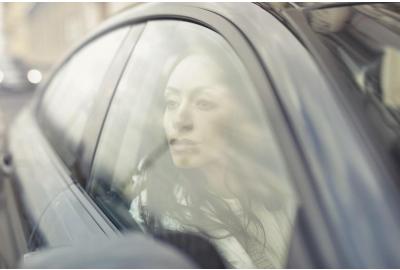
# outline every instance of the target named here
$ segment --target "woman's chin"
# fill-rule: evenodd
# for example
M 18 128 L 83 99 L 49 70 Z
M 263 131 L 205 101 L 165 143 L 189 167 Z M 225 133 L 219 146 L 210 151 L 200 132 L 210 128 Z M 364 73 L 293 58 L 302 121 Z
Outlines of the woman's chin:
M 182 156 L 178 157 L 173 157 L 173 160 L 174 164 L 177 168 L 188 169 L 192 169 L 197 168 L 201 166 L 201 162 L 192 157 L 187 157 Z

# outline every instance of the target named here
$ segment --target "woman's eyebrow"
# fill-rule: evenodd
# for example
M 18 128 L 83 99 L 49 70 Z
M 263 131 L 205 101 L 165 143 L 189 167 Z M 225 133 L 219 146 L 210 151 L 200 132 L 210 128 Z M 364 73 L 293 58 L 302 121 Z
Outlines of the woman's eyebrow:
M 196 96 L 202 94 L 209 94 L 214 95 L 215 93 L 215 87 L 213 86 L 202 86 L 197 88 L 192 91 L 192 94 Z

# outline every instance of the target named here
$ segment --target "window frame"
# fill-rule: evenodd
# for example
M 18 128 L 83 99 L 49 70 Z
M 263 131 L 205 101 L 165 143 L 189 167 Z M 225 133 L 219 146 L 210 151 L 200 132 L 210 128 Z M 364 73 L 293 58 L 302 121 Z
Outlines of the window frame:
M 198 6 L 188 5 L 170 4 L 168 5 L 159 5 L 153 9 L 143 10 L 139 12 L 137 17 L 131 18 L 124 22 L 133 25 L 143 22 L 158 20 L 169 20 L 184 21 L 205 27 L 215 32 L 224 38 L 237 54 L 246 69 L 253 71 L 248 75 L 255 85 L 256 93 L 261 99 L 261 103 L 264 105 L 269 123 L 271 126 L 276 140 L 291 177 L 295 174 L 298 179 L 300 174 L 304 175 L 304 170 L 300 166 L 300 157 L 295 145 L 289 134 L 293 134 L 287 125 L 289 124 L 282 112 L 282 108 L 275 96 L 273 84 L 269 79 L 268 73 L 254 47 L 249 42 L 246 37 L 234 23 L 222 15 Z M 87 189 L 88 193 L 90 193 L 94 184 L 90 178 Z M 122 14 L 127 16 L 132 15 L 128 13 Z M 280 136 L 275 133 L 278 132 Z
M 294 179 L 301 183 L 307 182 L 307 178 L 311 177 L 306 164 L 298 142 L 295 133 L 292 129 L 282 104 L 277 96 L 273 81 L 271 79 L 268 70 L 257 51 L 237 25 L 222 14 L 197 6 L 172 4 L 166 5 L 161 4 L 153 9 L 141 10 L 135 18 L 129 17 L 128 22 L 132 24 L 157 20 L 167 20 L 184 21 L 205 27 L 215 32 L 225 39 L 236 53 L 246 70 L 251 70 L 248 75 L 254 84 L 257 94 L 260 98 L 269 122 L 268 123 L 271 127 L 274 138 L 277 144 L 288 172 L 288 176 L 292 185 L 298 196 L 300 203 L 304 199 L 298 187 L 299 183 L 295 183 Z M 91 173 L 89 182 L 87 188 L 88 195 L 94 200 L 93 192 L 96 182 Z M 292 239 L 289 243 L 289 249 L 292 249 Z M 127 12 L 126 17 L 133 15 Z M 122 227 L 121 230 L 127 229 Z
M 282 155 L 288 170 L 288 174 L 292 180 L 294 175 L 300 183 L 307 182 L 310 175 L 305 164 L 298 140 L 293 140 L 297 136 L 292 128 L 284 107 L 279 99 L 272 79 L 262 59 L 253 45 L 246 36 L 236 24 L 239 20 L 234 22 L 224 16 L 224 12 L 204 8 L 199 4 L 169 4 L 146 5 L 143 10 L 142 6 L 127 11 L 112 19 L 103 25 L 98 31 L 88 38 L 87 41 L 71 52 L 73 53 L 96 37 L 120 27 L 127 26 L 134 26 L 141 23 L 145 24 L 149 20 L 179 20 L 194 23 L 210 29 L 222 36 L 232 47 L 241 59 L 243 65 L 249 70 L 256 70 L 257 72 L 249 74 L 255 85 L 256 92 L 260 97 L 263 104 L 267 112 L 267 116 Z M 81 162 L 82 166 L 81 172 L 83 176 L 89 177 L 91 172 L 92 164 L 100 135 L 102 131 L 103 124 L 106 119 L 106 115 L 98 116 L 98 121 L 96 121 L 96 127 L 92 127 L 94 134 L 97 134 L 96 139 L 91 146 L 93 151 L 86 151 L 83 155 Z M 87 183 L 82 191 L 86 198 L 97 210 L 112 227 L 113 225 L 109 219 L 93 201 L 90 197 L 90 183 Z M 109 89 L 109 100 L 103 99 L 109 105 L 103 104 L 102 111 L 106 114 L 111 103 L 113 94 L 117 87 L 113 89 Z M 38 92 L 42 95 L 45 90 L 49 80 L 46 80 L 41 86 Z M 296 185 L 293 186 L 302 200 L 301 191 L 300 192 Z M 125 41 L 129 43 L 129 37 Z M 53 74 L 58 73 L 56 69 Z M 123 69 L 120 74 L 125 73 Z

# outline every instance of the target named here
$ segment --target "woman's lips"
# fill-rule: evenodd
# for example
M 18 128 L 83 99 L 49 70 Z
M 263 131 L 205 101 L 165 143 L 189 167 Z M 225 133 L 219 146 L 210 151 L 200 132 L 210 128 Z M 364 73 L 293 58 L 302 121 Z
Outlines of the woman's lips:
M 190 153 L 195 152 L 196 148 L 199 143 L 189 139 L 171 139 L 169 143 L 171 148 L 173 152 L 180 153 Z
M 171 139 L 170 142 L 171 145 L 195 145 L 198 143 L 194 141 L 189 139 Z

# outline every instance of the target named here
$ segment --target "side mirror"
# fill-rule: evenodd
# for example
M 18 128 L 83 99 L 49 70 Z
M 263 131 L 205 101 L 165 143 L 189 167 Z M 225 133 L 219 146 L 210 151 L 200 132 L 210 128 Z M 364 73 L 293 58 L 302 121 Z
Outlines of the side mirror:
M 175 248 L 151 237 L 140 233 L 122 234 L 120 238 L 112 239 L 99 239 L 77 244 L 76 246 L 60 247 L 48 249 L 26 254 L 20 264 L 20 268 L 120 268 L 199 268 L 194 262 L 180 252 Z

